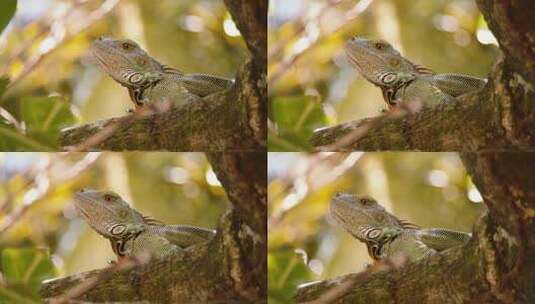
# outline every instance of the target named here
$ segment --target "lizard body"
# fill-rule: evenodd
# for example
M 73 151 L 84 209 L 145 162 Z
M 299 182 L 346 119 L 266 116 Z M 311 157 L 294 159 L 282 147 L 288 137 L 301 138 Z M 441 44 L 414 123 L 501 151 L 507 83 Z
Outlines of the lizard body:
M 120 196 L 113 192 L 105 192 L 93 190 L 81 190 L 74 195 L 74 205 L 81 217 L 98 233 L 109 240 L 113 250 L 118 258 L 126 256 L 135 256 L 145 252 L 154 257 L 163 257 L 178 252 L 187 247 L 209 240 L 215 235 L 215 231 L 198 227 L 182 225 L 166 225 L 144 216 L 126 203 Z
M 371 83 L 381 88 L 385 102 L 390 107 L 417 100 L 421 101 L 426 106 L 432 106 L 452 100 L 456 97 L 469 92 L 480 89 L 485 85 L 487 80 L 466 75 L 450 73 L 438 74 L 427 68 L 415 64 L 405 58 L 389 44 L 382 40 L 372 40 L 354 37 L 346 42 L 345 51 L 350 61 L 361 74 Z
M 351 194 L 339 193 L 332 198 L 330 205 L 330 212 L 339 225 L 354 237 L 367 245 L 368 252 L 371 258 L 378 260 L 392 257 L 399 254 L 404 254 L 409 260 L 413 261 L 453 247 L 464 244 L 470 239 L 471 234 L 439 228 L 428 228 L 422 229 L 415 225 L 402 220 L 389 213 L 372 198 L 365 196 L 359 196 Z
M 222 91 L 232 86 L 234 81 L 226 78 L 205 74 L 186 74 L 176 69 L 163 65 L 151 57 L 132 40 L 123 39 L 99 38 L 92 43 L 91 53 L 100 67 L 117 82 L 127 88 L 132 101 L 137 109 L 149 102 L 170 101 L 179 106 L 191 101 Z

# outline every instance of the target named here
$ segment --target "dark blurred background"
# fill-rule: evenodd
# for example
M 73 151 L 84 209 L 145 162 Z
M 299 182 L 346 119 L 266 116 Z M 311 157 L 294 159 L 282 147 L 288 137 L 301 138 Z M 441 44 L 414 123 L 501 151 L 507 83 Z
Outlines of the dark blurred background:
M 337 225 L 328 215 L 328 208 L 331 197 L 341 191 L 370 195 L 389 211 L 399 218 L 407 220 L 422 227 L 440 227 L 469 232 L 477 218 L 485 209 L 479 192 L 472 183 L 456 153 L 325 153 L 316 154 L 294 153 L 270 153 L 268 160 L 269 189 L 268 220 L 268 259 L 270 303 L 287 303 L 295 293 L 297 284 L 363 271 L 366 265 L 373 262 L 369 257 L 365 245 L 354 238 Z
M 269 15 L 269 62 L 268 69 L 271 129 L 269 135 L 269 146 L 271 151 L 292 151 L 310 149 L 308 139 L 314 129 L 368 117 L 380 115 L 380 111 L 386 108 L 380 89 L 369 83 L 356 72 L 345 57 L 343 46 L 345 41 L 355 35 L 373 39 L 384 39 L 412 61 L 432 69 L 439 73 L 449 72 L 464 73 L 485 78 L 495 58 L 499 55 L 495 40 L 473 0 L 342 0 L 338 1 L 316 0 L 271 0 Z

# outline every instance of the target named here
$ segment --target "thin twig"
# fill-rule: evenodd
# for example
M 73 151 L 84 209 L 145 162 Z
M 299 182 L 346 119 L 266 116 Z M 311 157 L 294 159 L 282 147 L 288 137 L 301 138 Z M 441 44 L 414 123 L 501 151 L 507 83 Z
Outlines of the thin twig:
M 90 290 L 99 283 L 106 281 L 112 277 L 116 272 L 129 270 L 138 265 L 146 264 L 151 257 L 147 255 L 141 255 L 139 256 L 133 256 L 121 258 L 111 266 L 106 269 L 101 270 L 97 275 L 89 278 L 87 278 L 69 289 L 59 296 L 53 298 L 47 299 L 47 303 L 54 304 L 62 304 L 69 303 L 73 299 L 75 299 L 81 296 Z
M 351 290 L 355 288 L 355 285 L 360 284 L 367 280 L 371 275 L 378 272 L 391 270 L 394 269 L 398 269 L 405 265 L 407 261 L 407 256 L 401 254 L 392 258 L 385 259 L 378 261 L 371 265 L 365 270 L 359 273 L 351 275 L 349 278 L 343 281 L 338 285 L 326 290 L 315 300 L 300 302 L 302 304 L 327 304 L 332 303 L 337 300 L 348 294 Z M 302 287 L 306 289 L 308 287 Z
M 50 172 L 52 165 L 54 161 L 49 159 L 39 171 L 35 173 L 32 184 L 36 185 L 35 187 L 27 191 L 24 199 L 23 204 L 6 216 L 4 220 L 0 225 L 0 234 L 4 232 L 14 225 L 28 210 L 48 194 L 55 190 L 58 184 L 65 181 L 73 178 L 91 166 L 99 157 L 101 153 L 89 153 L 81 160 L 76 163 L 58 177 L 49 182 L 49 177 L 47 176 Z
M 284 38 L 278 41 L 273 47 L 269 49 L 268 54 L 268 62 L 273 61 L 275 57 L 280 57 L 280 54 L 283 48 L 286 47 L 289 42 L 295 40 L 306 31 L 306 25 L 314 20 L 319 20 L 333 7 L 344 1 L 342 0 L 332 0 L 327 4 L 320 10 L 319 9 L 319 14 L 306 20 L 303 17 L 299 20 L 295 22 L 295 27 L 297 28 L 292 36 Z
M 289 68 L 295 64 L 302 56 L 313 49 L 321 43 L 324 40 L 329 37 L 334 33 L 338 31 L 342 28 L 347 25 L 348 22 L 353 20 L 359 16 L 374 0 L 361 0 L 352 9 L 345 13 L 343 21 L 332 30 L 330 32 L 321 34 L 315 41 L 313 41 L 309 47 L 303 50 L 296 52 L 291 56 L 282 62 L 273 72 L 268 74 L 268 86 L 272 85 L 283 75 L 287 72 Z
M 56 37 L 57 39 L 49 46 L 44 50 L 36 54 L 27 60 L 20 74 L 13 78 L 6 89 L 6 93 L 16 86 L 20 81 L 26 77 L 46 58 L 62 44 L 75 37 L 75 35 L 87 29 L 92 25 L 105 17 L 117 5 L 120 0 L 106 0 L 100 7 L 89 14 L 87 19 L 86 19 L 72 31 L 72 34 L 68 34 L 61 37 Z
M 324 185 L 330 183 L 337 178 L 342 175 L 356 164 L 363 154 L 359 152 L 351 153 L 323 153 L 311 154 L 308 165 L 304 172 L 300 172 L 298 178 L 288 177 L 280 179 L 291 181 L 283 187 L 283 190 L 274 196 L 269 198 L 270 203 L 284 195 L 283 200 L 291 200 L 302 201 L 315 189 L 319 189 Z M 271 230 L 280 223 L 283 219 L 298 203 L 297 202 L 291 206 L 277 210 L 272 214 L 268 220 L 268 226 Z M 336 163 L 328 173 L 320 172 L 316 172 L 320 164 L 325 163 L 330 161 L 336 161 Z M 304 193 L 301 189 L 306 189 Z
M 137 109 L 134 113 L 125 117 L 114 119 L 98 132 L 92 135 L 76 146 L 68 148 L 66 149 L 70 152 L 74 152 L 87 151 L 96 147 L 114 134 L 118 130 L 129 126 L 136 121 L 140 119 L 156 113 L 162 113 L 168 111 L 174 105 L 169 101 L 167 102 L 155 102 L 149 103 L 141 108 Z
M 422 101 L 418 99 L 415 100 L 399 103 L 399 105 L 391 107 L 385 114 L 377 117 L 367 119 L 367 120 L 350 132 L 344 135 L 331 144 L 330 145 L 322 146 L 315 149 L 318 151 L 347 151 L 349 146 L 356 144 L 361 139 L 371 130 L 383 125 L 387 121 L 402 117 L 409 113 L 415 113 L 421 110 L 422 106 Z

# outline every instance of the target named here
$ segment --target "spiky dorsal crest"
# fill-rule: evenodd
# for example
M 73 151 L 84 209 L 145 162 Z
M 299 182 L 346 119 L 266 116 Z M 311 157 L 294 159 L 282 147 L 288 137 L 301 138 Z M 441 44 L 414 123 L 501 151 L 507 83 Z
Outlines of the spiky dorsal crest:
M 398 219 L 399 224 L 404 228 L 407 229 L 420 229 L 421 227 L 406 220 L 400 219 Z
M 144 224 L 156 226 L 159 225 L 164 225 L 164 223 L 160 221 L 148 216 L 142 215 L 143 219 L 143 221 L 146 223 Z
M 138 214 L 142 219 L 143 223 L 154 226 L 160 225 L 164 225 L 164 223 L 149 216 L 144 215 L 138 211 L 136 210 L 133 211 Z
M 409 61 L 411 64 L 419 74 L 424 75 L 433 75 L 437 73 L 433 71 L 433 70 L 422 65 L 416 64 L 410 61 Z
M 164 73 L 169 74 L 174 74 L 179 75 L 181 76 L 185 74 L 181 71 L 177 69 L 164 65 L 162 65 L 162 66 Z

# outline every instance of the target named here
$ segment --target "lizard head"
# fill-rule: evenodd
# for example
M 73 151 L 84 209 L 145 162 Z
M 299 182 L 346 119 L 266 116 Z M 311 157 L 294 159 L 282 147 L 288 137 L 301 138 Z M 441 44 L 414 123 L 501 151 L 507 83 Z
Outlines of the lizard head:
M 358 196 L 353 194 L 343 193 L 337 193 L 332 199 L 330 205 L 330 212 L 332 217 L 348 232 L 355 237 L 361 240 L 368 240 L 373 238 L 376 228 L 390 227 L 395 228 L 403 228 L 403 224 L 394 216 L 386 211 L 382 206 L 378 204 L 376 200 L 368 196 Z
M 133 209 L 116 193 L 109 191 L 99 191 L 88 189 L 83 189 L 74 194 L 74 205 L 81 217 L 95 230 L 104 237 L 111 239 L 118 239 L 127 237 L 143 231 L 144 223 L 144 219 L 142 215 Z
M 345 49 L 347 55 L 350 61 L 355 67 L 367 80 L 376 85 L 382 87 L 390 87 L 395 85 L 399 73 L 408 74 L 419 74 L 418 67 L 406 59 L 395 49 L 387 42 L 383 40 L 375 40 L 353 37 L 346 42 Z
M 158 62 L 152 58 L 134 41 L 127 39 L 98 38 L 92 44 L 91 49 L 91 53 L 100 67 L 117 82 L 126 87 L 133 88 L 142 87 L 154 80 L 152 79 L 164 71 L 164 67 Z

